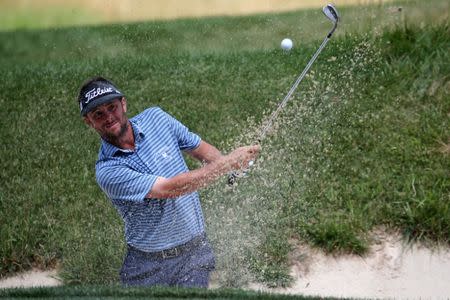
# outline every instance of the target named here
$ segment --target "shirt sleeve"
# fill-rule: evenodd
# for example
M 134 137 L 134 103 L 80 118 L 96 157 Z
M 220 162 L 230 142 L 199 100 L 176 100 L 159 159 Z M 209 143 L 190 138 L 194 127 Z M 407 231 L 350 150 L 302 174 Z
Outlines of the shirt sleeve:
M 100 187 L 109 198 L 113 200 L 136 201 L 143 201 L 148 193 L 149 193 L 158 176 L 139 172 L 132 169 L 124 165 L 119 165 L 115 166 L 101 167 L 97 166 L 96 171 L 96 178 Z
M 170 128 L 177 140 L 179 146 L 181 150 L 192 150 L 196 148 L 200 145 L 201 139 L 198 135 L 192 132 L 184 125 L 176 119 L 169 114 L 165 112 L 163 112 L 164 115 L 169 124 Z

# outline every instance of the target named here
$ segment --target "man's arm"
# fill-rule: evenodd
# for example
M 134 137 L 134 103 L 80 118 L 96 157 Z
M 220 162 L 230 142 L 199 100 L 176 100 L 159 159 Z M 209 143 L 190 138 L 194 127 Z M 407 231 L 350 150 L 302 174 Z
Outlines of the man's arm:
M 223 156 L 221 152 L 215 147 L 208 143 L 203 141 L 201 141 L 200 145 L 196 148 L 192 150 L 188 151 L 186 151 L 189 155 L 202 162 L 207 164 L 213 161 L 218 159 Z
M 249 161 L 255 160 L 260 148 L 259 145 L 242 147 L 238 148 L 227 155 L 223 155 L 214 147 L 206 143 L 194 149 L 191 153 L 194 157 L 210 162 L 198 169 L 184 173 L 179 174 L 173 177 L 169 178 L 158 177 L 151 190 L 146 197 L 162 199 L 171 198 L 190 193 L 208 185 L 222 175 L 234 170 L 238 170 L 248 166 Z

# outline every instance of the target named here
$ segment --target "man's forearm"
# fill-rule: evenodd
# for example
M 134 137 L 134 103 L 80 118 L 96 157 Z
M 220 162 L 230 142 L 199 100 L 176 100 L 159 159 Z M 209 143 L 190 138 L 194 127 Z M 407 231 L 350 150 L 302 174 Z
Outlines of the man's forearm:
M 237 148 L 229 154 L 224 156 L 220 154 L 217 158 L 200 168 L 192 171 L 176 175 L 176 176 L 169 178 L 158 177 L 151 190 L 147 195 L 148 198 L 156 198 L 163 199 L 176 197 L 185 194 L 190 193 L 204 187 L 222 175 L 233 170 L 241 169 L 248 166 L 249 161 L 254 160 L 259 152 L 259 146 L 253 145 L 254 146 L 249 146 Z
M 218 159 L 223 156 L 219 150 L 217 148 L 206 142 L 202 141 L 198 148 L 195 149 L 187 152 L 190 155 L 200 161 L 204 163 L 209 163 Z
M 158 178 L 148 196 L 151 198 L 171 198 L 190 193 L 204 187 L 232 169 L 224 155 L 198 169 L 179 174 L 171 178 Z

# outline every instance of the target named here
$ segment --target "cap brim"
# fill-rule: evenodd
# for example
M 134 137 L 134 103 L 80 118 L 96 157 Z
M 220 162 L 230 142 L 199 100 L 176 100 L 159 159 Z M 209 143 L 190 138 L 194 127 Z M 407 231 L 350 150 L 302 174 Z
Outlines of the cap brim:
M 113 94 L 106 95 L 104 96 L 99 98 L 92 101 L 81 110 L 81 114 L 82 116 L 86 116 L 89 112 L 98 106 L 112 101 L 116 99 L 124 97 L 122 96 L 124 95 L 115 93 Z

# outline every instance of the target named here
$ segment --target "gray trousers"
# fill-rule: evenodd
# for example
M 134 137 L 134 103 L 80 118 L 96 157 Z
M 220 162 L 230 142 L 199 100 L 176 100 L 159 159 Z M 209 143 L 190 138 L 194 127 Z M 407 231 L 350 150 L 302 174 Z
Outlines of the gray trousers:
M 129 245 L 127 252 L 120 274 L 121 280 L 124 285 L 131 286 L 168 286 L 191 287 L 208 288 L 210 272 L 215 269 L 215 261 L 213 252 L 204 234 L 183 245 L 163 251 L 152 253 L 141 251 Z

